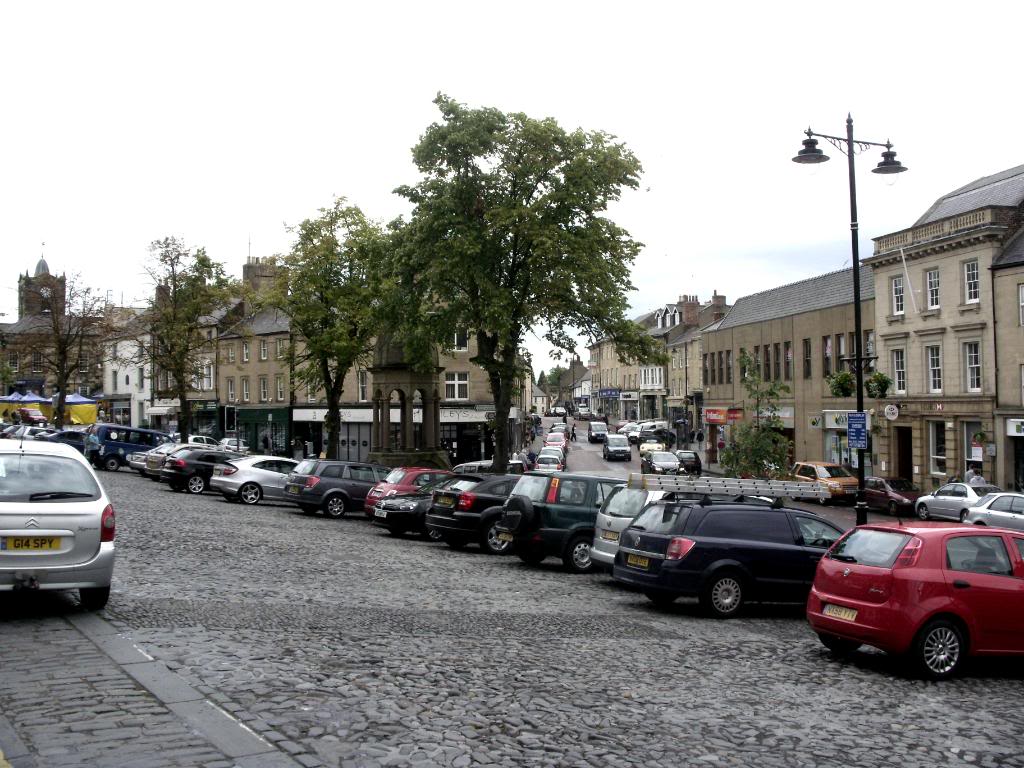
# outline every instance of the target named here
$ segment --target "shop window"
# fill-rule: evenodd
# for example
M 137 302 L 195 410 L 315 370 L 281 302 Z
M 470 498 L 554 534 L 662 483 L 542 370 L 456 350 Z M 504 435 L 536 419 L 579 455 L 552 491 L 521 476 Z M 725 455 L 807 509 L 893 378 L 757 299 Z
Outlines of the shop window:
M 977 260 L 972 260 L 964 263 L 964 293 L 965 303 L 976 303 L 980 301 L 980 290 L 979 267 Z
M 946 444 L 945 423 L 940 421 L 928 422 L 929 432 L 930 465 L 929 469 L 932 474 L 946 475 Z

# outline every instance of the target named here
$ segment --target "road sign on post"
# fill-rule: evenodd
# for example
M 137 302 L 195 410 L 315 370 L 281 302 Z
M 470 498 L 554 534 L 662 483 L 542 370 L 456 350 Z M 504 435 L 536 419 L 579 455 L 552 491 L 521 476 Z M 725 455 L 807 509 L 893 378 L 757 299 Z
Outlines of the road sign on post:
M 867 414 L 861 411 L 855 412 L 848 412 L 847 433 L 849 449 L 859 449 L 868 450 L 868 444 Z

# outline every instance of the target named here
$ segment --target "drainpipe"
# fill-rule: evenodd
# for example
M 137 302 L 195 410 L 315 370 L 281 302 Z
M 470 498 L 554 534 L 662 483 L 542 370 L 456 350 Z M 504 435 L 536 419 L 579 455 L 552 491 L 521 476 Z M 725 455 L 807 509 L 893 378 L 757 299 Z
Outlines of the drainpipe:
M 990 307 L 992 323 L 994 382 L 995 411 L 999 408 L 1000 403 L 999 392 L 999 367 L 997 333 L 997 322 L 995 308 L 995 270 L 989 265 L 991 294 Z M 1006 483 L 1001 471 L 996 471 L 992 479 L 993 483 L 1002 487 L 1012 486 L 1014 483 Z M 997 470 L 1001 467 L 1005 467 L 1005 460 L 1002 456 L 1001 446 L 998 446 L 993 468 Z M 993 441 L 995 441 L 999 417 L 993 415 Z

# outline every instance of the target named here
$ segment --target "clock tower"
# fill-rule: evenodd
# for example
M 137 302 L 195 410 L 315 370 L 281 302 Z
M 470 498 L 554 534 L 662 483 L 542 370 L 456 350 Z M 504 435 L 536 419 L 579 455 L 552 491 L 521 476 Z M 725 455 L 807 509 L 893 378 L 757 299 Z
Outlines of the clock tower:
M 30 316 L 39 316 L 54 310 L 64 312 L 65 288 L 66 281 L 64 276 L 57 277 L 50 274 L 45 258 L 41 256 L 34 269 L 34 273 L 31 277 L 28 272 L 19 276 L 18 287 L 18 315 L 20 319 Z

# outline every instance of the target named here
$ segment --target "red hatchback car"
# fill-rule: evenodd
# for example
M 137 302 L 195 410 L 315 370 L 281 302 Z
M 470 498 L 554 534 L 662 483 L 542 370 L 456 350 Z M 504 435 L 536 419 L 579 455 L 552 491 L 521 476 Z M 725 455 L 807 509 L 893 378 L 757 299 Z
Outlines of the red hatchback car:
M 367 493 L 364 509 L 366 516 L 372 519 L 374 514 L 374 506 L 381 498 L 398 494 L 413 493 L 417 492 L 425 485 L 434 481 L 452 475 L 450 471 L 435 468 L 421 467 L 402 467 L 394 469 L 380 482 Z
M 916 523 L 909 527 L 894 523 L 863 526 L 853 529 L 836 542 L 819 563 L 807 606 L 807 619 L 825 646 L 837 654 L 851 653 L 864 643 L 894 654 L 908 654 L 924 677 L 938 680 L 954 675 L 968 655 L 1024 654 L 1024 532 L 946 523 Z

